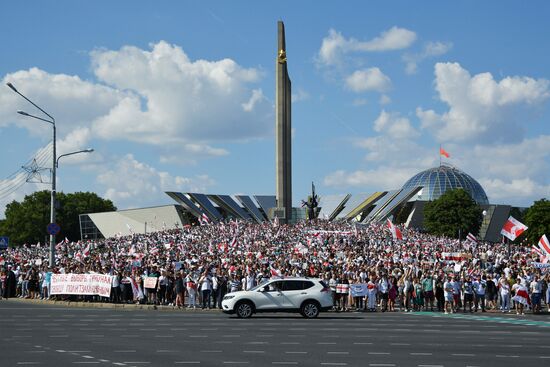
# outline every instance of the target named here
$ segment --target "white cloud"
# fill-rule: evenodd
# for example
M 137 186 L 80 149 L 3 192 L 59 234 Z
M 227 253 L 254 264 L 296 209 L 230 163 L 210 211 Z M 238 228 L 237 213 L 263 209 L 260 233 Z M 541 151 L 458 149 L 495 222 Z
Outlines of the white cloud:
M 378 37 L 368 41 L 360 41 L 353 38 L 346 39 L 341 33 L 330 28 L 328 36 L 323 39 L 321 47 L 318 54 L 318 60 L 321 64 L 328 65 L 336 65 L 342 62 L 341 57 L 345 54 L 352 52 L 377 52 L 404 49 L 413 44 L 417 37 L 415 32 L 394 26 L 390 29 L 381 33 Z
M 482 186 L 486 190 L 487 194 L 490 198 L 492 203 L 500 203 L 524 206 L 526 202 L 532 202 L 532 201 L 550 197 L 550 185 L 546 185 L 536 182 L 530 178 L 515 179 L 511 180 L 493 179 L 482 178 L 479 181 Z M 530 200 L 525 200 L 527 198 Z
M 378 117 L 374 122 L 374 131 L 382 133 L 394 139 L 409 139 L 417 137 L 419 134 L 417 130 L 413 128 L 408 118 L 402 117 L 397 113 L 387 112 L 383 109 Z
M 359 170 L 352 172 L 341 170 L 336 171 L 328 175 L 324 179 L 324 185 L 332 187 L 337 187 L 341 188 L 350 187 L 359 187 L 368 188 L 374 190 L 379 189 L 384 190 L 400 188 L 406 180 L 412 176 L 415 172 L 413 169 L 407 168 L 398 168 L 381 166 L 371 170 Z
M 379 103 L 381 105 L 386 105 L 391 103 L 391 98 L 388 96 L 384 94 L 380 96 Z
M 416 73 L 418 64 L 424 60 L 428 58 L 439 56 L 445 54 L 452 49 L 453 44 L 450 42 L 427 42 L 424 46 L 421 52 L 417 53 L 406 53 L 401 57 L 406 64 L 405 70 L 407 74 L 412 74 Z
M 257 104 L 261 102 L 266 99 L 261 89 L 254 89 L 250 98 L 247 102 L 241 104 L 242 107 L 245 112 L 253 112 Z
M 376 91 L 380 92 L 384 92 L 390 89 L 391 85 L 391 81 L 389 77 L 383 73 L 380 69 L 376 67 L 360 70 L 355 71 L 354 73 L 347 77 L 345 81 L 348 88 L 355 92 Z
M 292 103 L 295 103 L 300 102 L 306 100 L 308 100 L 310 97 L 309 93 L 299 88 L 296 93 L 293 93 L 291 97 Z
M 504 78 L 497 82 L 490 73 L 483 73 L 472 76 L 457 63 L 437 63 L 435 67 L 435 84 L 440 100 L 449 106 L 449 111 L 439 114 L 432 110 L 417 109 L 417 116 L 422 120 L 422 126 L 436 131 L 436 137 L 441 141 L 483 141 L 495 143 L 500 142 L 520 141 L 524 134 L 523 124 L 530 118 L 534 107 L 538 107 L 550 97 L 549 81 L 545 79 L 537 79 L 516 76 Z
M 207 188 L 213 185 L 214 181 L 205 175 L 201 175 L 190 178 L 179 176 L 173 176 L 166 172 L 160 171 L 153 167 L 145 163 L 137 161 L 131 153 L 114 162 L 110 168 L 106 170 L 102 169 L 97 178 L 97 182 L 105 188 L 104 198 L 113 200 L 118 207 L 124 208 L 158 204 L 157 202 L 167 200 L 163 191 L 192 191 L 205 192 Z
M 225 142 L 240 142 L 268 136 L 272 133 L 273 106 L 256 86 L 263 74 L 255 68 L 244 68 L 231 59 L 213 60 L 191 60 L 180 47 L 160 41 L 147 50 L 129 46 L 123 47 L 119 50 L 97 50 L 91 53 L 92 69 L 99 82 L 86 81 L 76 76 L 61 74 L 52 74 L 36 68 L 18 71 L 4 76 L 2 83 L 11 82 L 22 92 L 43 107 L 56 118 L 58 149 L 59 154 L 87 148 L 97 139 L 127 141 L 150 144 L 160 147 L 160 155 L 167 159 L 183 150 L 186 154 L 185 159 L 195 162 L 200 158 L 226 155 L 228 150 L 213 146 Z M 49 138 L 52 129 L 49 125 L 17 114 L 18 108 L 39 115 L 41 114 L 6 86 L 0 89 L 0 128 L 12 124 L 25 128 L 34 135 Z M 79 155 L 66 158 L 69 163 L 93 158 Z M 97 158 L 99 154 L 94 152 L 93 157 Z
M 260 89 L 253 89 L 249 86 L 259 81 L 261 76 L 259 71 L 253 68 L 245 69 L 230 59 L 215 61 L 200 60 L 192 61 L 180 47 L 162 41 L 153 45 L 150 51 L 128 46 L 116 51 L 97 50 L 91 54 L 94 73 L 101 81 L 118 89 L 130 91 L 129 95 L 107 114 L 96 120 L 93 125 L 93 132 L 105 139 L 122 139 L 161 145 L 194 141 L 236 141 L 266 136 L 271 130 L 272 105 L 264 98 Z
M 56 120 L 58 137 L 63 137 L 74 129 L 74 125 L 81 127 L 87 126 L 96 118 L 106 114 L 124 98 L 126 93 L 109 87 L 82 80 L 77 76 L 71 76 L 63 74 L 50 74 L 37 68 L 33 68 L 5 75 L 1 84 L 10 82 L 22 93 L 30 98 L 53 116 Z M 32 133 L 38 135 L 46 135 L 51 134 L 51 128 L 49 124 L 16 114 L 16 110 L 22 110 L 41 117 L 45 116 L 22 98 L 8 88 L 2 87 L 0 91 L 0 127 L 13 123 L 28 130 Z

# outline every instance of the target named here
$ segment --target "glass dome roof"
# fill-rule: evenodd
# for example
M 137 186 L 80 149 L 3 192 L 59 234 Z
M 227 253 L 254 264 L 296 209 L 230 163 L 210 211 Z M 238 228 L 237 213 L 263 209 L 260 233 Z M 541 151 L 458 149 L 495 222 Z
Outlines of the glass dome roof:
M 418 200 L 429 201 L 437 199 L 448 190 L 461 188 L 468 192 L 475 201 L 479 204 L 488 204 L 488 198 L 483 188 L 477 181 L 467 174 L 457 168 L 444 165 L 428 169 L 417 174 L 411 178 L 403 185 L 403 189 L 405 189 L 422 186 L 423 188 L 414 199 Z

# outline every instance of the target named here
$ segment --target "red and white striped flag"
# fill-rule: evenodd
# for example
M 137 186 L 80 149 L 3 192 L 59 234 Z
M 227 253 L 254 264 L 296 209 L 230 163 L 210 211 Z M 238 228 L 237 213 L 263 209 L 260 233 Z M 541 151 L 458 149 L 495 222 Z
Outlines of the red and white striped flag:
M 238 243 L 237 244 L 237 239 L 235 235 L 229 244 L 230 249 L 231 248 L 235 248 L 236 247 Z
M 270 273 L 272 277 L 282 277 L 282 274 L 280 270 L 279 269 L 275 269 L 271 264 L 270 267 Z
M 512 241 L 513 241 L 519 236 L 526 230 L 529 228 L 511 216 L 510 216 L 507 221 L 504 225 L 501 231 L 501 234 L 506 237 Z
M 394 240 L 402 240 L 403 238 L 401 231 L 392 223 L 390 219 L 388 219 L 387 222 L 388 222 L 388 226 Z
M 550 244 L 545 234 L 543 234 L 538 243 L 539 248 L 540 248 L 545 255 L 543 256 L 550 256 Z
M 202 213 L 201 217 L 199 217 L 199 224 L 202 225 L 208 225 L 210 223 L 210 219 L 208 217 L 205 213 Z
M 540 248 L 533 245 L 532 250 L 531 248 L 531 252 L 539 256 L 544 256 L 544 253 L 539 249 Z
M 467 240 L 473 244 L 477 244 L 478 242 L 477 238 L 472 233 L 468 233 L 468 235 L 466 237 Z
M 83 249 L 82 255 L 85 259 L 86 258 L 90 256 L 90 249 L 91 245 L 89 243 L 84 250 Z

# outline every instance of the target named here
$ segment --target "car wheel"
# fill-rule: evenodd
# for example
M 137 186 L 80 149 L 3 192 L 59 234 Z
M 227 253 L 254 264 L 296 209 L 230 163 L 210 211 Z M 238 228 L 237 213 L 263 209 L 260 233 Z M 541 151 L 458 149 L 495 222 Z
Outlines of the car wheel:
M 320 310 L 318 305 L 314 302 L 311 301 L 307 301 L 302 305 L 301 310 L 301 314 L 306 318 L 316 318 L 319 314 Z
M 240 302 L 236 307 L 236 313 L 239 318 L 250 318 L 252 315 L 253 311 L 253 307 L 251 303 L 249 302 Z

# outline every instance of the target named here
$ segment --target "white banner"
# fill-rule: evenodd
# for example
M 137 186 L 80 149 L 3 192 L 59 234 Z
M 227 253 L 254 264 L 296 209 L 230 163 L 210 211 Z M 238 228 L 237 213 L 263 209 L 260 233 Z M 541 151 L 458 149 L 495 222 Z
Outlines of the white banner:
M 367 295 L 368 289 L 367 284 L 362 284 L 351 284 L 350 287 L 350 292 L 352 297 L 363 297 Z
M 52 274 L 50 294 L 82 295 L 97 295 L 109 298 L 111 290 L 111 278 L 109 275 L 95 274 Z

